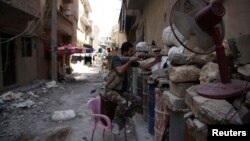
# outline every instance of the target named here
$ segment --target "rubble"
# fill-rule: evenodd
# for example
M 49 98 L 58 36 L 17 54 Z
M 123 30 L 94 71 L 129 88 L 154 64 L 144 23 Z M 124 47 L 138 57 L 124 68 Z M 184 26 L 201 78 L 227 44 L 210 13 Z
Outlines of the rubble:
M 185 102 L 189 107 L 196 117 L 200 120 L 208 124 L 242 124 L 242 122 L 239 116 L 234 109 L 234 108 L 230 103 L 225 100 L 221 100 L 205 98 L 206 97 L 199 96 L 196 90 L 196 86 L 193 86 L 187 89 L 187 93 L 185 96 Z
M 181 54 L 172 54 L 171 57 L 172 58 L 168 60 L 170 60 L 170 64 L 174 66 L 186 65 L 188 61 L 187 60 L 187 56 L 185 56 Z
M 250 50 L 249 46 L 250 42 L 250 35 L 242 35 L 240 36 L 239 36 L 236 42 L 238 51 L 239 51 L 240 55 L 240 58 L 239 56 L 238 60 L 240 63 L 241 64 L 245 64 L 250 63 L 250 54 L 249 56 Z
M 248 118 L 246 121 L 245 117 L 249 114 L 250 114 L 250 108 L 249 110 L 246 106 L 248 105 L 244 104 L 244 102 L 242 98 L 240 98 L 235 100 L 234 99 L 233 105 L 237 110 L 238 114 L 242 120 L 243 124 L 249 124 L 250 122 Z
M 47 83 L 46 82 L 46 87 L 49 89 L 53 88 L 58 87 L 58 84 L 57 86 L 56 81 L 52 81 Z
M 30 100 L 26 100 L 26 101 L 19 103 L 15 104 L 17 103 L 15 103 L 12 105 L 18 108 L 30 108 L 34 105 L 36 104 L 34 102 Z
M 168 76 L 167 69 L 160 69 L 155 71 L 149 76 L 149 80 L 151 81 L 155 81 L 159 78 L 168 78 Z
M 8 92 L 2 95 L 2 100 L 5 101 L 10 101 L 20 99 L 23 94 L 22 92 L 15 93 L 11 91 Z
M 174 95 L 169 91 L 164 91 L 163 95 L 164 95 L 166 105 L 169 106 L 167 107 L 173 111 L 179 111 L 186 110 L 187 107 L 185 103 L 184 98 L 180 98 Z
M 186 60 L 188 60 L 188 64 L 192 65 L 190 64 L 196 65 L 201 67 L 206 64 L 215 60 L 216 60 L 216 54 L 202 55 L 192 54 L 194 55 L 188 56 L 190 57 Z
M 200 72 L 201 70 L 197 67 L 193 65 L 188 66 L 186 65 L 182 66 L 176 67 L 170 67 L 169 70 L 169 77 L 171 81 L 176 82 L 194 82 L 199 80 Z
M 37 98 L 39 98 L 39 96 L 34 94 L 34 93 L 30 91 L 26 93 L 32 97 Z
M 219 69 L 218 64 L 211 62 L 208 63 L 204 66 L 203 66 L 201 70 L 199 79 L 201 84 L 205 84 L 211 82 L 215 80 L 219 80 L 220 76 L 219 78 Z
M 238 73 L 242 75 L 246 78 L 250 78 L 250 64 L 248 64 L 238 67 L 237 72 L 238 70 Z
M 52 116 L 52 120 L 55 121 L 61 121 L 74 119 L 76 116 L 75 112 L 72 110 L 66 110 L 64 111 L 54 111 L 53 115 Z

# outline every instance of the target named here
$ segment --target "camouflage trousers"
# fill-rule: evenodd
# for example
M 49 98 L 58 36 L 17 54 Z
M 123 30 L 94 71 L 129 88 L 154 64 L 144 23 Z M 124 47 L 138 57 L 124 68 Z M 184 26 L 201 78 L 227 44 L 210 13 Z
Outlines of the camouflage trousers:
M 104 97 L 105 97 L 111 101 L 116 103 L 118 104 L 116 108 L 114 119 L 115 122 L 122 128 L 125 126 L 128 119 L 128 118 L 132 118 L 135 114 L 136 113 L 142 114 L 143 109 L 142 106 L 142 100 L 136 96 L 126 92 L 120 93 L 116 92 L 118 91 L 113 91 L 109 90 L 111 91 L 107 91 L 104 93 Z M 111 108 L 110 110 L 112 110 Z

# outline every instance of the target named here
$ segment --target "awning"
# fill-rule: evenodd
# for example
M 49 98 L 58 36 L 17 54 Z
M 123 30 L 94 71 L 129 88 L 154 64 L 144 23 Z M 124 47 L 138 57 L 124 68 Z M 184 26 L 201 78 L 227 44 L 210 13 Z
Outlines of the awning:
M 128 0 L 127 3 L 128 10 L 129 9 L 142 9 L 140 8 L 144 5 L 142 4 L 146 2 L 143 0 Z
M 57 54 L 60 55 L 70 55 L 76 53 L 90 53 L 90 49 L 89 48 L 81 47 L 70 44 L 62 46 L 61 46 L 57 48 Z

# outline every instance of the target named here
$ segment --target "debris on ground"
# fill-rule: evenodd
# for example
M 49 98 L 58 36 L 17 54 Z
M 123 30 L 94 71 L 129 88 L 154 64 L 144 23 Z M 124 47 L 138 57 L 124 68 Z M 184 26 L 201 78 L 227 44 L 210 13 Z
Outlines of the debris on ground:
M 51 81 L 51 82 L 46 83 L 46 87 L 49 89 L 53 88 L 58 87 L 58 86 L 55 81 Z
M 15 104 L 17 103 L 15 103 L 12 105 L 18 108 L 31 108 L 34 104 L 35 106 L 35 102 L 34 102 L 30 100 L 26 100 L 26 101 L 19 103 Z
M 20 99 L 23 94 L 22 92 L 15 93 L 11 91 L 8 91 L 8 92 L 2 95 L 2 100 L 5 101 L 10 101 Z
M 76 116 L 75 112 L 72 110 L 66 110 L 64 111 L 54 111 L 53 115 L 52 116 L 52 120 L 55 121 L 61 121 L 74 119 Z

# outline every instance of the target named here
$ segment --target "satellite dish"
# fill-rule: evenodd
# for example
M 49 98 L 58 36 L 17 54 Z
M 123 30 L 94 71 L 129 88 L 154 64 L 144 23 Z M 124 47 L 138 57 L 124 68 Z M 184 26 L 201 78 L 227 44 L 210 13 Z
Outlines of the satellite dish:
M 222 43 L 224 35 L 224 28 L 222 19 L 225 14 L 225 9 L 222 3 L 218 2 L 212 2 L 210 3 L 206 0 L 177 0 L 171 10 L 170 19 L 170 23 L 171 29 L 175 37 L 180 43 L 184 47 L 190 51 L 199 54 L 209 54 L 216 50 L 216 54 L 218 62 L 220 75 L 220 81 L 207 84 L 203 84 L 198 86 L 198 94 L 209 98 L 220 99 L 229 98 L 240 95 L 246 89 L 247 83 L 246 81 L 236 80 L 231 80 L 230 75 L 228 68 L 227 61 L 224 49 Z M 175 32 L 175 28 L 184 36 L 185 40 L 185 44 L 179 39 Z

